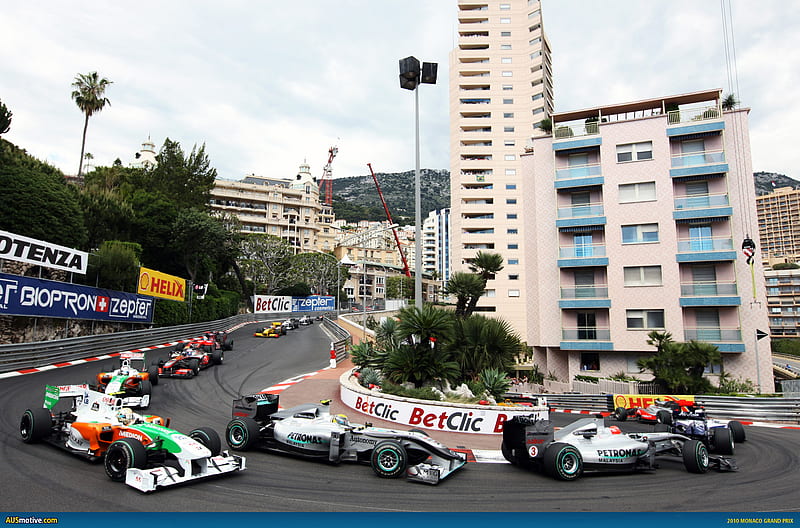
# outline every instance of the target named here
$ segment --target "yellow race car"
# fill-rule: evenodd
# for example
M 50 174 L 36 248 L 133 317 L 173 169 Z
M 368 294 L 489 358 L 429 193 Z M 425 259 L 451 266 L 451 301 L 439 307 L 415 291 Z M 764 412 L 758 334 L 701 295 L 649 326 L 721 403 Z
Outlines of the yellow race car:
M 281 322 L 274 322 L 269 326 L 265 327 L 259 332 L 254 333 L 254 337 L 270 337 L 277 338 L 285 334 L 285 328 L 283 328 Z

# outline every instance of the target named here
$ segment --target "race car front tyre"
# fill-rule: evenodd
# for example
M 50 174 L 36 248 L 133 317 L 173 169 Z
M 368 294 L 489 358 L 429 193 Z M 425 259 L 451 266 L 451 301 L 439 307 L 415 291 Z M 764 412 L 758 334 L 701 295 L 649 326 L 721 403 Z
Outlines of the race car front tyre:
M 714 452 L 723 455 L 733 455 L 734 451 L 734 439 L 731 430 L 726 427 L 717 427 L 712 429 L 711 428 Z
M 686 440 L 683 445 L 682 454 L 685 467 L 691 473 L 707 473 L 709 466 L 709 457 L 707 448 L 703 443 L 697 440 Z
M 211 356 L 211 360 L 212 364 L 217 365 L 222 364 L 224 360 L 224 356 L 222 350 L 216 350 L 212 352 Z
M 204 445 L 211 452 L 211 456 L 217 456 L 221 451 L 221 441 L 217 432 L 212 427 L 199 427 L 188 434 L 193 439 Z
M 581 476 L 583 471 L 583 464 L 582 457 L 578 449 L 569 444 L 563 443 L 554 443 L 549 446 L 545 450 L 543 462 L 545 470 L 549 475 L 559 480 L 570 481 L 575 480 Z
M 628 412 L 626 408 L 622 407 L 617 407 L 614 414 L 615 414 L 615 418 L 619 421 L 625 421 L 627 418 L 627 414 Z
M 49 436 L 52 430 L 52 417 L 48 409 L 41 407 L 42 408 L 27 409 L 22 416 L 20 423 L 20 436 L 25 443 L 34 443 Z
M 152 363 L 148 369 L 148 376 L 150 381 L 153 386 L 157 385 L 159 380 L 158 371 L 158 366 Z
M 244 451 L 254 446 L 260 435 L 260 425 L 253 419 L 248 417 L 232 419 L 228 424 L 226 430 L 226 441 L 231 449 L 239 451 Z
M 192 372 L 194 376 L 198 376 L 200 369 L 200 361 L 199 359 L 195 359 L 190 362 L 190 367 Z
M 673 418 L 672 414 L 668 411 L 664 410 L 659 410 L 656 414 L 656 419 L 658 423 L 669 425 L 673 424 Z
M 147 453 L 145 447 L 137 440 L 130 438 L 122 438 L 112 443 L 107 449 L 104 460 L 104 465 L 105 471 L 109 478 L 114 481 L 121 482 L 125 480 L 127 470 L 130 468 L 145 468 L 147 463 Z
M 746 437 L 745 430 L 742 424 L 738 421 L 729 421 L 728 426 L 732 434 L 734 442 L 739 443 L 743 443 L 746 441 Z
M 371 456 L 371 465 L 377 476 L 384 478 L 396 478 L 405 474 L 408 466 L 408 456 L 404 447 L 396 441 L 388 440 L 377 444 L 373 450 Z

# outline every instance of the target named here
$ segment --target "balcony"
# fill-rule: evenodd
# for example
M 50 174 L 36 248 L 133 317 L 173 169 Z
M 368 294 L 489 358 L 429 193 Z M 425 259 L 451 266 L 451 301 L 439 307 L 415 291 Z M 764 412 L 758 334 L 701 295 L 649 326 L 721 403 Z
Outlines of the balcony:
M 580 309 L 603 308 L 610 308 L 611 304 L 608 294 L 608 289 L 607 285 L 593 285 L 587 286 L 562 287 L 560 295 L 559 308 L 564 309 Z
M 601 146 L 602 140 L 599 134 L 599 124 L 594 121 L 585 122 L 580 120 L 553 124 L 553 136 L 554 140 L 552 146 L 553 150 L 557 152 L 562 152 L 577 149 L 583 149 L 597 147 Z
M 589 164 L 561 168 L 557 168 L 555 172 L 556 179 L 555 186 L 556 189 L 568 189 L 587 186 L 600 185 L 604 184 L 604 179 L 602 175 L 601 166 L 598 162 Z
M 721 150 L 715 151 L 706 151 L 672 156 L 670 174 L 671 178 L 681 178 L 702 175 L 720 174 L 728 172 L 729 167 L 726 162 L 725 153 Z
M 677 220 L 699 219 L 708 218 L 730 217 L 733 213 L 732 208 L 729 203 L 729 196 L 725 193 L 716 194 L 696 195 L 676 197 L 674 201 L 674 207 L 673 218 Z
M 677 262 L 706 262 L 729 261 L 735 261 L 737 257 L 736 251 L 734 250 L 732 237 L 707 237 L 709 238 L 678 239 L 678 253 L 676 257 Z
M 681 295 L 679 301 L 680 306 L 685 307 L 741 306 L 741 299 L 738 295 L 738 288 L 735 281 L 718 281 L 716 282 L 693 282 L 681 283 Z
M 667 136 L 671 138 L 677 138 L 682 136 L 713 132 L 721 132 L 726 127 L 722 117 L 721 107 L 715 104 L 710 105 L 706 103 L 698 105 L 682 105 L 679 110 L 673 110 L 668 112 L 668 121 Z
M 558 264 L 559 268 L 566 267 L 603 266 L 608 266 L 608 259 L 606 255 L 606 246 L 599 244 L 593 244 L 591 245 L 565 246 L 559 248 L 559 255 Z
M 575 328 L 562 328 L 562 339 L 559 346 L 563 350 L 599 350 L 608 351 L 613 350 L 613 344 L 610 340 L 610 329 L 607 327 L 579 327 Z
M 602 204 L 588 204 L 584 205 L 580 205 L 558 208 L 558 218 L 556 222 L 557 227 L 592 226 L 606 224 L 606 218 L 604 215 L 604 209 Z
M 684 341 L 690 341 L 692 340 L 706 342 L 716 345 L 720 352 L 745 352 L 745 347 L 741 337 L 741 328 L 703 327 L 684 327 Z

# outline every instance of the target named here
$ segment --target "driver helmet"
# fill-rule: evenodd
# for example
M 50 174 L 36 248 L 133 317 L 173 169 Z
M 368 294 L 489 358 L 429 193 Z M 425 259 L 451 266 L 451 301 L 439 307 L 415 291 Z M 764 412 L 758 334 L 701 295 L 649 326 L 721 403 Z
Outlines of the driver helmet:
M 348 426 L 350 425 L 349 420 L 347 416 L 343 414 L 337 414 L 333 416 L 332 417 L 332 421 L 337 424 L 343 426 Z
M 608 427 L 608 428 L 612 434 L 616 435 L 617 434 L 622 434 L 622 433 L 621 429 L 617 426 L 616 425 L 612 425 Z
M 117 418 L 122 424 L 127 425 L 131 424 L 134 419 L 133 411 L 129 408 L 120 408 L 117 414 Z

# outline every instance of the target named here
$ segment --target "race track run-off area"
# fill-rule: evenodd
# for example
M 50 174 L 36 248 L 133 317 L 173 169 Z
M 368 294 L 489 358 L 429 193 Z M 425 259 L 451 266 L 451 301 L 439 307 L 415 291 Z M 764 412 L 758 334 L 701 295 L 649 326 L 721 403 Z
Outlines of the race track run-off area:
M 27 408 L 42 407 L 45 385 L 92 383 L 96 373 L 116 363 L 109 358 L 0 378 L 0 469 L 6 484 L 0 498 L 0 509 L 9 512 L 106 512 L 127 511 L 154 512 L 268 511 L 343 512 L 407 511 L 490 512 L 546 511 L 551 512 L 701 511 L 724 512 L 797 512 L 800 508 L 800 430 L 751 426 L 746 427 L 747 442 L 736 445 L 735 456 L 740 471 L 731 473 L 689 474 L 678 459 L 664 459 L 657 470 L 639 473 L 610 474 L 588 473 L 575 482 L 564 482 L 505 463 L 471 463 L 435 487 L 379 477 L 366 465 L 343 463 L 338 465 L 255 451 L 245 453 L 247 469 L 239 473 L 144 494 L 124 484 L 109 481 L 101 464 L 93 463 L 46 444 L 24 444 L 19 435 L 20 417 Z M 304 381 L 299 376 L 328 367 L 330 339 L 317 324 L 298 328 L 278 339 L 253 338 L 254 324 L 234 330 L 235 350 L 225 352 L 224 363 L 204 370 L 194 379 L 162 378 L 153 391 L 151 407 L 143 412 L 171 418 L 171 427 L 184 433 L 201 426 L 212 426 L 223 437 L 234 397 L 270 388 L 280 391 L 292 385 L 293 396 L 302 395 Z M 581 415 L 554 412 L 550 417 L 558 427 L 580 419 Z M 645 431 L 650 426 L 606 419 L 628 431 Z M 169 348 L 148 350 L 148 361 L 167 357 Z M 355 410 L 349 412 L 352 422 L 364 421 Z M 488 452 L 499 450 L 501 438 L 498 434 L 496 447 Z M 485 450 L 474 450 L 479 461 Z M 337 391 L 327 396 L 336 400 Z

